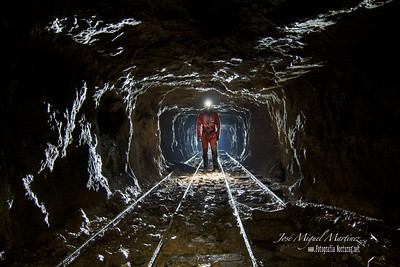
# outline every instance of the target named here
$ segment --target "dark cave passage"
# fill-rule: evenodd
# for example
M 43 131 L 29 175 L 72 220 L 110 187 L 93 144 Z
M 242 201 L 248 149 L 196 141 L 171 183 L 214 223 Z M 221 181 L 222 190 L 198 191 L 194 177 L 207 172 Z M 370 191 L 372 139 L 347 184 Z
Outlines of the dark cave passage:
M 209 92 L 200 94 L 199 97 L 189 102 L 192 106 L 183 105 L 161 106 L 161 111 L 158 115 L 160 135 L 160 145 L 162 154 L 165 159 L 172 164 L 178 162 L 183 162 L 190 158 L 201 151 L 201 143 L 197 141 L 196 132 L 197 119 L 199 114 L 203 109 L 202 105 L 206 99 L 203 95 L 209 96 L 212 99 L 218 99 L 218 103 L 213 107 L 219 114 L 221 122 L 221 135 L 218 144 L 218 150 L 224 151 L 232 155 L 240 161 L 246 161 L 247 165 L 255 169 L 262 175 L 271 175 L 273 171 L 284 180 L 283 169 L 283 164 L 279 147 L 279 143 L 278 136 L 271 125 L 273 123 L 269 116 L 266 104 L 261 107 L 253 103 L 241 101 L 235 102 L 229 100 L 229 97 L 224 97 L 213 89 Z
M 175 266 L 189 261 L 199 264 L 235 264 L 239 266 L 277 264 L 281 266 L 304 264 L 353 266 L 398 265 L 396 249 L 400 219 L 399 196 L 400 159 L 397 126 L 400 117 L 397 33 L 399 1 L 263 1 L 105 1 L 90 2 L 70 1 L 55 3 L 44 0 L 27 4 L 3 2 L 2 32 L 4 37 L 4 69 L 1 81 L 0 212 L 0 265 L 26 265 L 45 266 L 59 264 L 92 237 L 96 247 L 80 259 L 82 264 L 144 266 L 160 240 L 166 241 L 156 264 Z M 221 132 L 218 146 L 222 172 L 198 173 L 202 148 L 196 136 L 196 122 L 206 99 L 211 99 L 221 119 Z M 327 229 L 331 234 L 363 236 L 359 253 L 328 253 L 298 250 L 287 235 L 284 243 L 274 242 L 283 233 L 298 236 L 323 234 Z M 276 209 L 270 195 L 276 194 L 286 204 Z M 108 255 L 103 249 L 108 246 L 114 251 Z
M 167 160 L 172 162 L 177 161 L 184 161 L 202 150 L 200 144 L 197 140 L 196 133 L 197 118 L 202 109 L 179 108 L 174 106 L 171 111 L 165 106 L 163 113 L 159 116 L 161 137 L 161 148 L 164 156 Z M 249 139 L 248 134 L 251 126 L 250 119 L 251 114 L 249 110 L 237 108 L 227 107 L 222 104 L 215 107 L 215 110 L 218 111 L 221 121 L 221 136 L 218 145 L 218 150 L 223 150 L 240 158 L 244 158 L 249 148 L 247 143 Z

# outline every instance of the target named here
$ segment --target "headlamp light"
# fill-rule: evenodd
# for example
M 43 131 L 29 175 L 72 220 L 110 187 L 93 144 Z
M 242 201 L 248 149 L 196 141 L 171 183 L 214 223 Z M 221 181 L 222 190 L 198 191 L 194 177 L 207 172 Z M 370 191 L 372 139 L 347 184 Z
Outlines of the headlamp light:
M 204 104 L 204 105 L 206 109 L 210 109 L 212 106 L 212 101 L 208 99 L 207 99 Z

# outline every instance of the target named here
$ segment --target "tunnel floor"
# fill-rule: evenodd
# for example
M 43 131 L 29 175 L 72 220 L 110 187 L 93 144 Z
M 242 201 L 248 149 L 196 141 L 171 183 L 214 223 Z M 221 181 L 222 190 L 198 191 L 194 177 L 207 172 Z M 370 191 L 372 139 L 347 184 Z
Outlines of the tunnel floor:
M 400 259 L 394 251 L 399 251 L 399 231 L 386 226 L 380 221 L 333 207 L 302 202 L 292 202 L 289 190 L 279 183 L 268 178 L 255 176 L 223 151 L 220 155 L 222 172 L 206 172 L 198 170 L 201 162 L 200 154 L 185 163 L 186 168 L 176 170 L 143 195 L 115 218 L 104 218 L 92 221 L 78 234 L 59 232 L 49 246 L 39 249 L 31 260 L 37 266 L 57 265 L 64 266 L 245 266 L 394 266 Z M 26 256 L 20 261 L 27 262 Z

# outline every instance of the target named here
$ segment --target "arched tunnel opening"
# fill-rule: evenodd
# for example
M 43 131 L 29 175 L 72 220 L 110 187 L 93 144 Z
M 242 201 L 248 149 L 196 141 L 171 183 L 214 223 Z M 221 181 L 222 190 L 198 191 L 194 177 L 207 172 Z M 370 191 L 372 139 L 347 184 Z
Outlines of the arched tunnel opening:
M 191 157 L 195 154 L 201 151 L 201 142 L 198 142 L 196 129 L 200 112 L 203 110 L 202 105 L 205 100 L 201 97 L 193 100 L 194 107 L 180 107 L 176 106 L 170 107 L 163 107 L 162 112 L 159 117 L 160 122 L 161 142 L 162 153 L 167 160 L 172 162 L 177 161 L 183 161 Z M 249 130 L 251 126 L 250 120 L 251 114 L 249 110 L 235 106 L 234 103 L 222 103 L 214 105 L 213 110 L 218 111 L 221 122 L 221 132 L 218 144 L 218 149 L 225 151 L 239 158 L 244 159 L 248 149 Z
M 65 0 L 62 4 L 44 0 L 26 5 L 2 3 L 5 15 L 1 18 L 5 39 L 5 53 L 1 95 L 0 198 L 0 265 L 65 266 L 327 266 L 397 266 L 399 262 L 399 169 L 400 164 L 397 125 L 400 117 L 399 106 L 398 50 L 395 38 L 399 1 L 256 1 L 100 1 L 89 3 Z M 211 100 L 221 122 L 218 143 L 218 169 L 202 170 L 202 148 L 197 135 L 198 119 L 206 100 Z M 208 150 L 211 165 L 212 150 Z
M 242 162 L 246 162 L 247 166 L 257 169 L 259 174 L 270 175 L 273 173 L 282 180 L 285 180 L 284 171 L 282 165 L 281 152 L 278 145 L 279 141 L 268 115 L 267 107 L 261 108 L 255 104 L 242 102 L 236 103 L 227 99 L 223 101 L 219 94 L 212 90 L 204 95 L 212 99 L 215 94 L 220 96 L 214 98 L 220 101 L 214 106 L 214 110 L 219 112 L 221 123 L 221 132 L 217 150 L 226 152 Z M 165 159 L 172 165 L 177 162 L 183 162 L 202 151 L 201 144 L 197 138 L 196 130 L 199 114 L 202 110 L 206 97 L 201 95 L 197 98 L 189 102 L 194 105 L 181 107 L 177 105 L 161 107 L 161 111 L 158 117 L 160 125 L 161 152 Z

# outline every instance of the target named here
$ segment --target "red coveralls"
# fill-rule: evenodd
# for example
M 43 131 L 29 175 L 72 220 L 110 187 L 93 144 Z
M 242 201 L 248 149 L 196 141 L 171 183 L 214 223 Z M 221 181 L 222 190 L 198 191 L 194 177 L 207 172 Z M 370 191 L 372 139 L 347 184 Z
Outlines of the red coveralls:
M 208 167 L 208 143 L 210 143 L 212 154 L 213 165 L 213 169 L 219 169 L 218 165 L 217 142 L 219 140 L 220 132 L 220 121 L 218 113 L 212 110 L 205 110 L 200 113 L 198 117 L 197 128 L 197 136 L 201 138 L 203 153 L 203 157 L 204 167 L 206 170 Z

